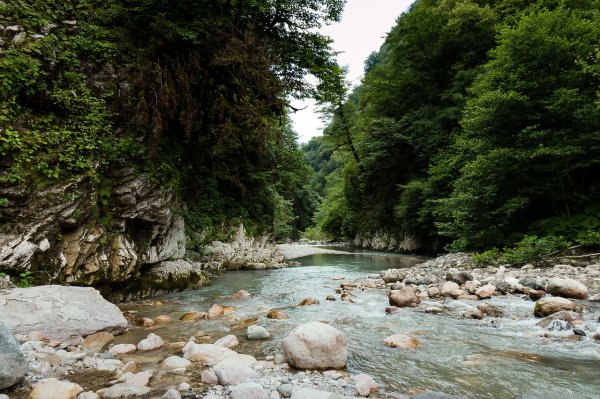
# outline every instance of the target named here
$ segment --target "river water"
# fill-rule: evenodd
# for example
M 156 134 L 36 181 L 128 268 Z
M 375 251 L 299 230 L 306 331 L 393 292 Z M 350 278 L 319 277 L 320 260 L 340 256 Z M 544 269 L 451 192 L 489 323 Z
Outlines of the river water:
M 140 316 L 154 317 L 164 313 L 175 319 L 187 311 L 205 311 L 214 303 L 231 306 L 235 309 L 218 320 L 202 320 L 195 322 L 177 322 L 155 327 L 152 331 L 169 341 L 187 341 L 190 336 L 210 335 L 213 340 L 234 333 L 241 342 L 236 351 L 260 357 L 281 353 L 280 342 L 296 325 L 315 320 L 329 322 L 345 334 L 349 344 L 349 373 L 369 373 L 383 386 L 386 392 L 408 393 L 431 390 L 477 398 L 506 399 L 527 391 L 541 393 L 546 398 L 600 399 L 600 343 L 589 339 L 590 334 L 581 341 L 573 341 L 567 338 L 545 338 L 540 336 L 545 331 L 535 325 L 533 302 L 516 297 L 500 297 L 487 301 L 504 310 L 505 317 L 496 319 L 470 320 L 460 318 L 462 312 L 475 306 L 473 302 L 448 300 L 443 303 L 450 311 L 437 315 L 423 312 L 428 300 L 417 309 L 404 309 L 386 316 L 387 292 L 381 290 L 353 291 L 357 303 L 341 302 L 335 292 L 341 282 L 358 281 L 388 268 L 409 267 L 423 260 L 408 256 L 372 253 L 358 255 L 315 255 L 299 259 L 302 266 L 280 270 L 227 272 L 215 279 L 213 285 L 194 291 L 187 291 L 158 298 L 163 306 L 127 305 L 122 309 L 136 309 Z M 268 341 L 249 341 L 245 339 L 245 328 L 234 329 L 237 323 L 253 317 L 260 317 L 259 323 L 270 331 L 272 339 Z M 411 350 L 387 348 L 383 343 L 384 338 L 395 333 L 404 333 L 420 340 L 420 348 Z M 597 329 L 600 310 L 596 305 L 585 314 L 586 324 L 589 330 Z M 120 342 L 135 342 L 149 332 L 145 329 L 135 329 L 119 338 Z M 280 308 L 290 316 L 285 320 L 266 319 L 266 313 L 273 308 Z M 231 294 L 241 289 L 251 292 L 251 299 L 231 300 Z M 294 306 L 307 296 L 320 299 L 320 304 L 311 306 Z M 326 296 L 334 294 L 338 301 L 325 301 Z

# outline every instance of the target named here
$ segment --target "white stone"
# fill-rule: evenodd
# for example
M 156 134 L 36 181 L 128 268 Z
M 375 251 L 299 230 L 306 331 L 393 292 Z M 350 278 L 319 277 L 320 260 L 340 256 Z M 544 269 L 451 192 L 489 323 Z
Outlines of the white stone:
M 185 368 L 189 367 L 192 363 L 189 360 L 181 358 L 182 357 L 172 355 L 174 356 L 170 356 L 164 360 L 162 364 L 162 368 L 166 370 L 171 370 Z
M 152 375 L 151 373 L 142 371 L 143 372 L 135 373 L 127 372 L 122 375 L 118 380 L 118 381 L 128 385 L 147 386 Z
M 291 399 L 328 399 L 333 394 L 330 392 L 322 391 L 309 388 L 297 388 L 292 391 Z
M 175 389 L 170 388 L 162 397 L 164 399 L 181 399 L 181 394 Z
M 231 388 L 231 399 L 268 399 L 268 394 L 266 390 L 262 388 L 262 386 L 257 383 L 253 382 L 246 382 L 235 386 Z
M 104 399 L 114 399 L 129 398 L 138 396 L 142 396 L 148 394 L 151 390 L 150 388 L 142 386 L 118 383 L 107 389 L 102 389 L 96 392 Z
M 227 348 L 218 345 L 210 344 L 193 344 L 188 346 L 184 347 L 184 354 L 183 358 L 188 360 L 201 362 L 208 366 L 212 366 L 220 362 L 231 355 L 235 354 L 235 352 Z
M 371 393 L 379 390 L 379 386 L 375 380 L 370 376 L 366 374 L 360 374 L 352 377 L 352 379 L 355 383 L 355 387 L 359 395 L 364 397 L 368 397 Z
M 146 351 L 155 350 L 161 348 L 164 344 L 164 342 L 161 337 L 160 337 L 153 333 L 150 333 L 147 337 L 139 342 L 137 346 L 137 349 L 142 351 Z
M 227 335 L 227 336 L 220 338 L 213 344 L 225 347 L 231 349 L 239 345 L 239 341 L 235 335 Z
M 323 323 L 317 322 L 309 322 L 298 327 L 291 332 L 282 342 L 282 348 L 289 363 L 294 367 L 302 369 L 314 369 L 345 368 L 348 357 L 347 344 L 345 336 L 340 331 L 333 327 Z
M 264 327 L 256 325 L 250 325 L 247 329 L 247 336 L 249 340 L 254 340 L 267 339 L 271 338 L 269 333 Z
M 108 352 L 114 356 L 116 356 L 128 354 L 136 352 L 137 348 L 136 345 L 130 344 L 118 344 L 113 346 L 108 349 Z
M 47 379 L 35 385 L 33 389 L 29 395 L 29 399 L 75 399 L 79 393 L 83 391 L 83 388 L 77 384 L 66 381 L 59 381 L 55 379 Z
M 252 368 L 248 366 L 242 365 L 232 366 L 222 367 L 217 370 L 216 371 L 219 383 L 224 386 L 232 385 L 236 385 L 240 384 L 249 380 L 257 379 L 259 376 L 257 372 Z

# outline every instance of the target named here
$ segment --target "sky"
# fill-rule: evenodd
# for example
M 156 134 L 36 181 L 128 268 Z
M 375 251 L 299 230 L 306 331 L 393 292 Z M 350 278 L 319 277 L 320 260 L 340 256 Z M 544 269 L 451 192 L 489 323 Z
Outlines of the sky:
M 363 75 L 364 62 L 373 51 L 378 51 L 386 35 L 394 25 L 397 18 L 409 7 L 413 0 L 348 0 L 340 22 L 322 28 L 320 32 L 334 39 L 333 46 L 334 50 L 341 52 L 338 56 L 338 62 L 343 66 L 347 66 L 349 70 L 347 78 L 353 85 L 357 85 Z M 314 101 L 295 101 L 291 103 L 296 108 L 308 107 L 304 110 L 291 114 L 294 130 L 299 134 L 299 141 L 305 143 L 312 137 L 322 134 L 323 124 L 317 111 Z

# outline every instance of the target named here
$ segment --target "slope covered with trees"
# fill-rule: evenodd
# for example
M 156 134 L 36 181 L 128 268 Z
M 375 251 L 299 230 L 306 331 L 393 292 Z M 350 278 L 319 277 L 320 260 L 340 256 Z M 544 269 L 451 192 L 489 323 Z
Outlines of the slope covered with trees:
M 593 0 L 490 1 L 484 0 L 418 0 L 398 20 L 379 51 L 366 60 L 362 84 L 331 109 L 332 119 L 324 134 L 330 146 L 344 162 L 326 197 L 315 216 L 316 230 L 329 237 L 346 237 L 382 230 L 420 240 L 425 248 L 481 249 L 512 244 L 531 234 L 562 246 L 568 243 L 593 244 L 600 243 L 600 26 L 600 2 Z

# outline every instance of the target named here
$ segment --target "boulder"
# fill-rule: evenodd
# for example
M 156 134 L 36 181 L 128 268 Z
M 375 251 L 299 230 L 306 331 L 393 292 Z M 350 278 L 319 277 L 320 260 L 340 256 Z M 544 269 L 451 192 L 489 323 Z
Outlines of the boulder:
M 434 286 L 435 287 L 431 287 L 427 288 L 427 293 L 430 298 L 435 298 L 441 294 L 440 290 L 439 288 Z
M 412 287 L 403 287 L 401 290 L 390 291 L 389 296 L 389 304 L 393 306 L 402 307 L 414 306 L 418 305 L 421 301 L 420 297 L 417 295 Z
M 114 356 L 126 355 L 127 354 L 133 353 L 137 351 L 137 349 L 136 345 L 130 344 L 118 344 L 113 346 L 108 349 L 108 352 Z
M 163 361 L 162 365 L 162 369 L 167 370 L 184 369 L 188 367 L 192 364 L 189 360 L 181 358 L 181 357 L 173 355 L 168 357 Z
M 181 399 L 181 395 L 178 390 L 172 388 L 168 390 L 167 391 L 161 398 L 164 399 Z
M 519 280 L 519 284 L 532 289 L 535 290 L 544 290 L 545 292 L 546 286 L 546 282 L 544 279 L 540 278 L 528 277 L 526 277 Z
M 589 301 L 594 302 L 600 302 L 600 293 L 598 293 L 594 295 L 589 298 Z
M 355 383 L 356 390 L 360 396 L 367 397 L 373 392 L 379 391 L 379 384 L 370 376 L 366 374 L 360 374 L 352 377 L 352 379 Z
M 565 298 L 559 297 L 549 297 L 538 300 L 534 307 L 534 315 L 537 317 L 544 317 L 560 311 L 576 311 L 580 308 L 576 304 L 569 300 Z
M 204 370 L 201 375 L 201 382 L 204 384 L 215 385 L 219 383 L 218 378 L 216 374 L 213 370 Z
M 404 280 L 405 278 L 405 274 L 403 270 L 401 269 L 389 269 L 381 273 L 381 276 L 385 283 L 391 283 L 400 282 Z
M 158 324 L 166 324 L 170 323 L 173 319 L 170 317 L 166 315 L 158 315 L 154 320 L 155 323 Z
M 313 298 L 306 298 L 297 304 L 299 305 L 297 306 L 306 306 L 319 304 L 319 302 L 317 299 Z
M 182 315 L 179 320 L 182 321 L 193 321 L 201 319 L 205 319 L 208 317 L 207 313 L 201 312 L 187 312 Z
M 137 349 L 143 351 L 148 351 L 155 350 L 161 348 L 164 344 L 162 338 L 151 332 L 146 338 L 140 341 L 137 345 Z
M 457 283 L 450 281 L 446 281 L 442 286 L 440 291 L 442 295 L 446 297 L 450 296 L 453 291 L 460 289 L 459 285 Z
M 152 377 L 152 373 L 141 371 L 143 372 L 132 373 L 134 372 L 125 372 L 118 380 L 119 382 L 130 385 L 143 386 L 148 386 L 149 382 Z
M 239 341 L 235 335 L 228 335 L 226 336 L 221 338 L 214 342 L 215 345 L 223 346 L 223 347 L 231 349 L 239 345 Z
M 588 295 L 588 290 L 586 286 L 580 282 L 576 280 L 565 278 L 551 278 L 548 282 L 546 291 L 550 294 L 566 298 L 583 299 L 587 299 Z
M 55 379 L 49 379 L 35 385 L 28 398 L 31 399 L 75 399 L 79 393 L 83 392 L 83 388 L 77 384 L 66 381 L 59 381 Z
M 348 355 L 346 338 L 339 330 L 329 325 L 319 322 L 309 322 L 298 327 L 291 332 L 282 342 L 282 347 L 289 364 L 300 369 L 317 369 L 344 368 L 347 363 Z
M 245 382 L 235 386 L 231 388 L 230 399 L 268 399 L 268 392 L 262 386 L 255 382 Z
M 480 320 L 484 318 L 484 316 L 485 316 L 483 312 L 479 310 L 470 310 L 464 312 L 463 315 L 464 318 L 472 319 L 476 319 Z
M 475 295 L 481 299 L 486 299 L 491 298 L 491 297 L 496 291 L 496 286 L 490 284 L 486 284 L 475 291 Z
M 250 325 L 247 329 L 247 338 L 250 340 L 257 340 L 268 339 L 270 338 L 270 334 L 264 327 L 256 325 Z
M 193 344 L 189 344 L 184 347 L 184 354 L 183 358 L 195 362 L 193 361 L 201 362 L 208 366 L 212 366 L 220 362 L 231 355 L 235 354 L 235 352 L 222 346 L 213 344 Z
M 310 388 L 294 388 L 290 399 L 329 399 L 333 394 L 330 392 L 322 391 Z
M 89 354 L 100 353 L 106 350 L 107 347 L 114 341 L 115 337 L 111 334 L 107 332 L 100 332 L 93 334 L 86 337 L 81 346 L 81 348 L 84 352 Z
M 267 318 L 274 319 L 286 319 L 290 317 L 285 313 L 281 311 L 276 309 L 271 309 L 267 314 Z M 334 296 L 333 298 L 332 296 L 333 300 L 335 300 Z
M 419 344 L 418 340 L 403 334 L 395 334 L 384 339 L 384 343 L 388 346 L 394 348 L 408 349 L 417 348 Z
M 527 288 L 527 294 L 531 300 L 537 300 L 543 297 L 546 293 L 544 290 L 538 290 Z
M 16 334 L 25 335 L 32 331 L 41 331 L 53 340 L 65 341 L 82 336 L 86 336 L 101 331 L 120 333 L 126 330 L 128 326 L 127 322 L 120 310 L 113 304 L 105 300 L 96 289 L 86 287 L 47 285 L 27 288 L 19 288 L 0 292 L 0 313 L 5 324 Z
M 150 327 L 154 325 L 155 323 L 153 319 L 147 317 L 143 317 L 136 320 L 135 323 L 137 326 L 146 327 Z
M 143 396 L 149 393 L 151 390 L 150 388 L 143 386 L 121 383 L 119 383 L 114 385 L 109 388 L 104 389 L 100 389 L 97 393 L 104 399 L 122 399 Z
M 221 305 L 215 304 L 214 303 L 210 309 L 209 309 L 207 313 L 207 317 L 210 319 L 214 319 L 219 317 L 223 315 L 225 311 L 224 307 Z
M 17 384 L 24 379 L 28 370 L 28 363 L 25 357 L 21 351 L 18 343 L 9 328 L 0 320 L 0 391 Z
M 458 284 L 463 284 L 467 282 L 468 281 L 473 280 L 473 276 L 469 273 L 465 271 L 454 271 L 452 272 L 448 272 L 445 277 L 447 281 L 452 281 Z
M 237 385 L 252 379 L 257 379 L 259 376 L 258 372 L 251 367 L 244 365 L 233 365 L 231 366 L 221 367 L 216 370 L 216 374 L 218 378 L 219 384 L 224 386 L 233 385 Z

